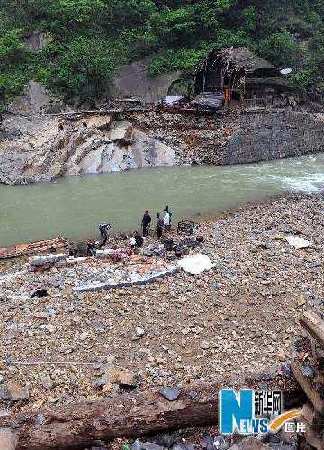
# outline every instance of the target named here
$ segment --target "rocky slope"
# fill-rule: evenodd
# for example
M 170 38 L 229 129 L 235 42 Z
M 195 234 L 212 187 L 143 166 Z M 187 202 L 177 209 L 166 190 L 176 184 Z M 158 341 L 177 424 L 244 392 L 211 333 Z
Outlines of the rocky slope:
M 177 161 L 174 149 L 161 141 L 152 137 L 133 126 L 129 121 L 113 120 L 111 115 L 71 116 L 36 116 L 8 115 L 3 122 L 0 137 L 0 182 L 8 184 L 23 184 L 41 181 L 50 181 L 60 176 L 104 173 L 151 166 L 175 165 Z
M 168 113 L 154 109 L 141 112 L 126 112 L 115 114 L 105 114 L 101 113 L 44 115 L 38 114 L 9 114 L 5 116 L 0 129 L 0 182 L 8 184 L 23 184 L 41 181 L 50 181 L 61 176 L 104 173 L 146 167 L 167 166 L 186 164 L 205 164 L 220 165 L 248 163 L 300 155 L 324 151 L 324 113 L 312 113 L 305 110 L 291 110 L 241 109 L 237 107 L 214 116 Z

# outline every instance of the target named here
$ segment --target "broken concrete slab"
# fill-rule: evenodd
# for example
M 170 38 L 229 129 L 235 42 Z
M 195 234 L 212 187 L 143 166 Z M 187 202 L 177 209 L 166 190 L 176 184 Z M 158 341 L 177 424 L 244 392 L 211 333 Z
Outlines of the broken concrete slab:
M 113 141 L 122 141 L 127 142 L 132 140 L 133 127 L 131 123 L 127 121 L 119 121 L 121 122 L 116 122 L 114 127 L 111 131 L 110 138 Z
M 110 115 L 92 115 L 94 116 L 87 117 L 82 119 L 82 123 L 88 128 L 96 128 L 100 130 L 109 130 L 112 124 L 112 116 Z
M 142 285 L 150 283 L 158 279 L 168 275 L 174 274 L 179 269 L 173 265 L 165 268 L 157 269 L 150 271 L 143 275 L 137 272 L 129 272 L 122 280 L 118 281 L 113 278 L 113 273 L 111 278 L 104 282 L 97 281 L 95 280 L 87 283 L 83 283 L 76 286 L 73 290 L 76 292 L 91 292 L 96 291 L 113 289 L 127 287 L 135 285 Z
M 36 267 L 41 267 L 50 264 L 54 264 L 60 261 L 68 259 L 66 254 L 49 254 L 51 255 L 37 256 L 32 256 L 29 260 L 31 266 Z

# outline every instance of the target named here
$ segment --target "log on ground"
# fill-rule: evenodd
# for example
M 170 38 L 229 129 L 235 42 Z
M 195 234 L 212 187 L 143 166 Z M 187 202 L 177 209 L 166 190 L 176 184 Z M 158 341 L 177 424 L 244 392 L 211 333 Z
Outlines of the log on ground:
M 301 325 L 324 347 L 324 320 L 321 319 L 317 314 L 312 311 L 306 311 L 300 321 Z
M 102 400 L 71 405 L 61 408 L 46 409 L 25 414 L 21 413 L 10 419 L 4 426 L 18 426 L 18 441 L 17 450 L 44 450 L 82 448 L 90 445 L 93 441 L 98 439 L 109 440 L 119 437 L 131 438 L 167 430 L 187 427 L 217 424 L 218 420 L 218 389 L 225 386 L 216 384 L 212 386 L 196 387 L 182 391 L 179 397 L 173 401 L 168 401 L 158 393 L 153 393 L 148 391 L 139 393 L 126 393 Z M 286 396 L 289 406 L 301 405 L 304 400 L 303 393 L 293 381 L 286 389 Z M 276 381 L 267 383 L 267 390 L 276 390 L 284 387 Z M 250 385 L 246 383 L 239 386 L 249 387 L 257 389 L 259 385 Z

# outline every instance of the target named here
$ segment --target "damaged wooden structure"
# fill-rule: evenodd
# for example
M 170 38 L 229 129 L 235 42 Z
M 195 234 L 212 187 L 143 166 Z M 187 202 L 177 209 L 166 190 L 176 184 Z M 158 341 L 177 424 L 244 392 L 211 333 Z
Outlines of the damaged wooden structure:
M 300 349 L 292 365 L 293 375 L 307 396 L 308 400 L 303 407 L 302 414 L 307 426 L 306 437 L 306 441 L 317 450 L 324 450 L 324 320 L 315 312 L 310 310 L 305 312 L 300 322 L 308 335 L 305 342 L 308 347 Z
M 59 237 L 51 239 L 27 243 L 22 243 L 13 245 L 8 247 L 0 248 L 0 260 L 4 260 L 24 256 L 28 256 L 36 253 L 51 252 L 68 247 L 68 241 L 64 238 L 59 236 Z
M 225 99 L 229 102 L 233 100 L 242 101 L 246 99 L 257 98 L 263 98 L 289 92 L 291 89 L 285 77 L 283 77 L 279 69 L 264 59 L 257 56 L 248 49 L 243 47 L 235 48 L 232 47 L 223 49 L 219 51 L 215 50 L 211 51 L 198 68 L 195 75 L 194 86 L 195 95 L 205 92 L 224 93 Z

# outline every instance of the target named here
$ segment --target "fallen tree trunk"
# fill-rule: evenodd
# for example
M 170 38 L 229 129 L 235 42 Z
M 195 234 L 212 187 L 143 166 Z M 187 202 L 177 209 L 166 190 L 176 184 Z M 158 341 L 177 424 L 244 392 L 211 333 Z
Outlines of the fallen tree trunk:
M 119 437 L 136 437 L 165 430 L 195 426 L 218 424 L 218 395 L 220 384 L 189 389 L 182 392 L 176 401 L 168 401 L 158 393 L 147 392 L 137 393 L 126 393 L 102 400 L 71 405 L 62 408 L 48 409 L 28 414 L 20 414 L 9 420 L 6 426 L 19 423 L 18 443 L 17 450 L 44 450 L 82 448 L 90 445 L 95 440 L 101 439 L 110 440 Z M 294 382 L 290 382 L 285 400 L 287 408 L 302 404 L 304 400 L 302 392 Z M 283 388 L 283 383 L 273 382 L 267 382 L 267 390 L 273 390 Z M 246 387 L 250 385 L 246 382 L 239 387 Z M 258 388 L 255 384 L 249 387 Z
M 301 325 L 309 332 L 311 336 L 315 338 L 317 342 L 324 346 L 324 320 L 323 320 L 314 312 L 310 310 L 306 311 L 300 320 Z
M 324 399 L 322 399 L 320 394 L 315 388 L 312 384 L 311 381 L 304 376 L 301 367 L 300 363 L 294 362 L 292 365 L 292 371 L 295 378 L 303 390 L 314 407 L 316 411 L 317 411 L 322 415 L 324 415 Z

